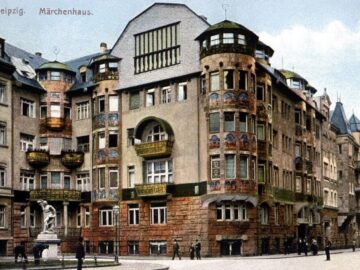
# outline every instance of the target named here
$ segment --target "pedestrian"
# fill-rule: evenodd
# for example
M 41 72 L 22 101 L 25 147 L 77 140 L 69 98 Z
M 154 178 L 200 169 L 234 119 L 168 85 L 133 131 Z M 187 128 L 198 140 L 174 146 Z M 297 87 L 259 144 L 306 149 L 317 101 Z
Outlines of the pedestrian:
M 177 255 L 179 259 L 180 260 L 181 260 L 180 249 L 180 247 L 176 239 L 174 239 L 173 248 L 173 255 L 172 259 L 173 261 L 176 255 Z
M 305 254 L 305 256 L 307 256 L 308 248 L 308 243 L 306 237 L 305 237 L 303 241 L 303 250 Z
M 299 238 L 297 247 L 298 251 L 298 255 L 301 255 L 302 245 L 302 240 L 300 239 Z
M 28 261 L 25 248 L 24 244 L 20 244 L 22 245 L 19 245 L 14 248 L 15 262 L 16 264 L 18 260 L 19 255 L 20 257 L 22 262 L 23 259 L 26 264 Z
M 285 255 L 289 254 L 288 245 L 288 240 L 285 236 L 284 239 L 284 253 Z
M 355 251 L 356 245 L 356 241 L 355 238 L 352 242 L 352 247 L 354 253 Z
M 197 240 L 196 239 L 195 250 L 197 260 L 201 260 L 201 243 Z
M 78 242 L 76 249 L 76 258 L 78 262 L 77 265 L 77 270 L 82 270 L 83 259 L 85 258 L 85 251 L 82 241 L 83 243 L 83 238 L 81 237 L 79 237 Z
M 193 260 L 195 255 L 195 248 L 193 243 L 191 243 L 189 249 L 190 259 Z
M 330 261 L 330 251 L 331 245 L 332 245 L 330 240 L 326 237 L 325 240 L 325 248 L 326 260 L 329 261 Z
M 34 264 L 38 265 L 40 262 L 40 258 L 42 257 L 42 253 L 44 250 L 49 248 L 49 245 L 42 243 L 38 242 L 34 244 L 33 248 Z
M 311 246 L 312 253 L 313 255 L 317 255 L 318 249 L 317 240 L 314 238 L 313 238 Z

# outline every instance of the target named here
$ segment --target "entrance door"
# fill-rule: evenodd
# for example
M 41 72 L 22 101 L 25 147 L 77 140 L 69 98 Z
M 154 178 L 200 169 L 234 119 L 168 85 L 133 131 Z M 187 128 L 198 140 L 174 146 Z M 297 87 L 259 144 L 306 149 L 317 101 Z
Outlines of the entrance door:
M 261 240 L 261 254 L 269 254 L 270 250 L 269 249 L 269 245 L 270 247 L 269 242 L 270 242 L 269 238 L 264 238 L 262 239 Z
M 241 240 L 222 240 L 220 243 L 220 252 L 221 256 L 232 256 L 241 255 L 241 251 L 240 253 L 241 247 Z

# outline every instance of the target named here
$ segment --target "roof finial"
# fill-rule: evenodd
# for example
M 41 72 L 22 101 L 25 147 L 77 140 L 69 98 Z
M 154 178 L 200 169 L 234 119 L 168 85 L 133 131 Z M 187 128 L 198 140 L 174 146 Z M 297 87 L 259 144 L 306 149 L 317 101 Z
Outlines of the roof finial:
M 227 20 L 227 8 L 230 6 L 227 4 L 222 4 L 222 7 L 224 11 L 225 20 Z
M 60 53 L 60 49 L 55 46 L 53 50 L 53 52 L 55 55 L 55 60 L 57 60 L 57 55 Z

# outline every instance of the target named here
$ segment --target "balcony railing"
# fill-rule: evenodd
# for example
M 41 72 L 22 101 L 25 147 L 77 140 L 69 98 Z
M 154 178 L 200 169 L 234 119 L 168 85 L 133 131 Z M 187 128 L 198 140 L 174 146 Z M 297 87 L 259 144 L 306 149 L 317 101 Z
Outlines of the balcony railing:
M 41 199 L 47 200 L 50 201 L 81 201 L 81 191 L 77 190 L 69 189 L 37 189 L 35 190 L 31 190 L 30 193 L 30 199 L 31 201 L 35 201 Z
M 135 189 L 138 197 L 161 197 L 166 196 L 168 195 L 167 190 L 167 183 L 156 183 L 152 184 L 145 184 L 135 185 Z
M 35 149 L 33 150 L 28 150 L 26 153 L 26 157 L 29 164 L 33 167 L 42 167 L 47 166 L 50 162 L 50 156 L 48 151 L 46 151 L 39 149 Z
M 84 161 L 84 153 L 80 151 L 62 151 L 61 154 L 61 161 L 63 165 L 69 168 L 76 168 L 80 166 L 81 166 Z
M 276 200 L 292 202 L 295 200 L 295 193 L 292 191 L 280 188 L 273 188 L 273 191 L 274 197 Z
M 60 131 L 64 129 L 65 125 L 65 119 L 60 117 L 47 117 L 46 120 L 46 125 L 49 130 Z
M 165 141 L 160 141 L 152 142 L 137 144 L 134 145 L 137 155 L 146 158 L 162 157 L 171 155 L 173 146 L 173 142 L 168 140 L 163 140 Z

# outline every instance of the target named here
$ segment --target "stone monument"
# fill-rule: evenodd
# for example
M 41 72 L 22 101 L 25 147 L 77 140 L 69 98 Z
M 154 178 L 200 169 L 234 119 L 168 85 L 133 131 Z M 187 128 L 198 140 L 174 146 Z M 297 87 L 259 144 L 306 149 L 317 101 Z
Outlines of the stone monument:
M 34 240 L 34 245 L 38 244 L 42 244 L 47 245 L 49 246 L 47 254 L 48 255 L 46 259 L 58 259 L 58 245 L 60 242 L 54 229 L 55 229 L 56 211 L 54 207 L 53 206 L 48 204 L 46 200 L 38 200 L 37 203 L 42 207 L 43 213 L 43 227 L 42 232 L 38 235 L 36 240 Z

